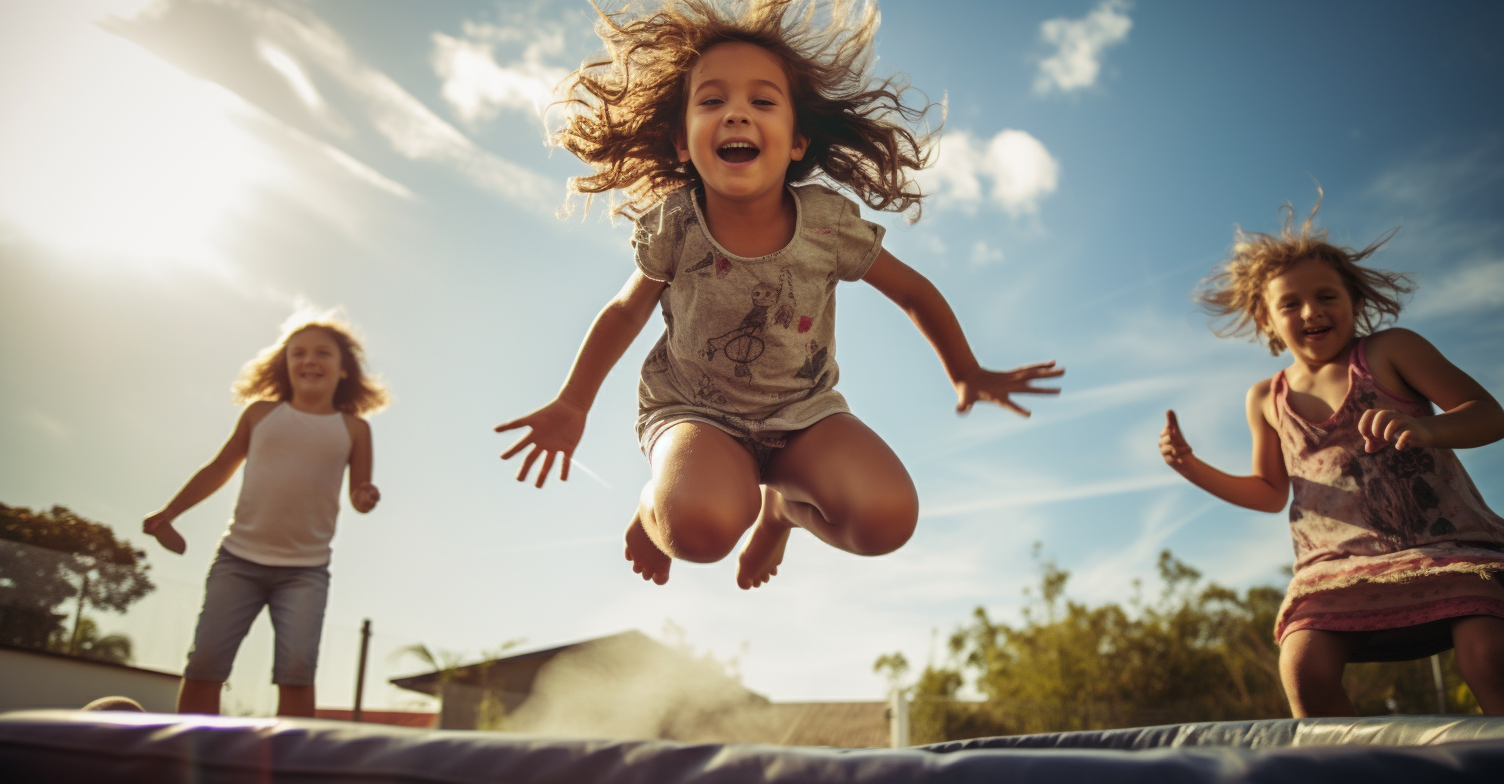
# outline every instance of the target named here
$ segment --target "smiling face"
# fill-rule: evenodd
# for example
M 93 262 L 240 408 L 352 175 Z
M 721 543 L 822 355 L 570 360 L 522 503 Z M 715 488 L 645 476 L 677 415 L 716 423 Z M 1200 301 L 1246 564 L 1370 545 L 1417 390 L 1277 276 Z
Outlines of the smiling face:
M 334 396 L 340 382 L 347 375 L 342 365 L 342 353 L 336 340 L 322 328 L 307 328 L 293 335 L 286 343 L 286 357 L 288 374 L 293 393 L 293 402 L 298 408 L 332 409 Z
M 796 120 L 788 82 L 781 62 L 765 49 L 750 43 L 733 41 L 710 46 L 691 70 L 684 132 L 674 140 L 680 162 L 692 162 L 708 190 L 721 197 L 742 201 L 782 196 L 785 173 L 791 161 L 801 160 L 808 142 L 795 131 Z
M 1267 310 L 1263 325 L 1266 331 L 1282 340 L 1296 358 L 1311 363 L 1323 363 L 1338 357 L 1355 335 L 1356 308 L 1353 298 L 1343 278 L 1332 265 L 1319 259 L 1307 258 L 1297 263 L 1283 273 L 1269 280 L 1264 289 L 1264 299 Z

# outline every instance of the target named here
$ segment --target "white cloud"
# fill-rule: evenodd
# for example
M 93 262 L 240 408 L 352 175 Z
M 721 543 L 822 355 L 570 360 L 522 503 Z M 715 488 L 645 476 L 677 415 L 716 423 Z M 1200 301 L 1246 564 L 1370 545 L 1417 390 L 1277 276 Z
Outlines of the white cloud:
M 465 24 L 465 38 L 456 38 L 440 33 L 433 34 L 435 50 L 431 61 L 436 74 L 443 80 L 441 94 L 459 117 L 470 126 L 492 119 L 503 109 L 529 112 L 538 116 L 552 99 L 554 87 L 568 75 L 568 69 L 547 65 L 543 57 L 561 52 L 564 46 L 562 31 L 529 31 L 526 37 L 528 41 L 520 61 L 503 67 L 496 60 L 496 43 L 514 41 L 521 31 L 515 28 Z
M 1035 91 L 1042 95 L 1054 90 L 1068 92 L 1088 88 L 1095 84 L 1100 73 L 1102 56 L 1106 49 L 1126 40 L 1133 21 L 1126 14 L 1130 4 L 1125 0 L 1105 0 L 1082 19 L 1054 18 L 1041 24 L 1041 37 L 1056 48 L 1055 53 L 1041 61 L 1034 86 Z
M 935 197 L 937 203 L 955 205 L 972 214 L 985 200 L 1012 218 L 1037 214 L 1039 202 L 1057 189 L 1060 165 L 1043 143 L 1025 131 L 1005 128 L 983 144 L 965 130 L 945 133 L 938 148 L 935 165 L 918 173 L 921 186 Z M 983 179 L 988 181 L 985 191 Z
M 1029 506 L 1132 493 L 1182 484 L 1184 480 L 1177 474 L 1165 472 L 1157 474 L 1056 487 L 1014 492 L 1005 492 L 977 499 L 937 505 L 921 511 L 921 519 L 928 519 L 1018 507 Z
M 979 240 L 973 245 L 970 255 L 970 262 L 973 267 L 981 267 L 993 263 L 1001 262 L 1004 257 L 1002 250 L 991 246 L 984 241 Z
M 260 59 L 279 74 L 306 105 L 312 94 L 313 76 L 320 79 L 327 93 L 337 88 L 347 92 L 377 132 L 400 156 L 449 168 L 474 183 L 528 209 L 551 212 L 562 190 L 561 184 L 481 148 L 383 72 L 362 61 L 337 31 L 308 9 L 297 6 L 274 6 L 240 0 L 222 0 L 226 12 L 234 14 L 238 29 L 264 43 Z M 188 3 L 177 0 L 161 4 L 159 13 L 116 26 L 129 38 L 134 38 L 132 28 L 158 24 Z M 332 118 L 324 117 L 328 130 L 342 136 L 339 128 L 330 127 Z M 268 50 L 282 53 L 269 57 Z
M 1504 261 L 1492 261 L 1475 264 L 1451 271 L 1446 277 L 1435 281 L 1429 281 L 1422 287 L 1418 288 L 1414 302 L 1406 311 L 1407 316 L 1418 318 L 1445 316 L 1473 315 L 1479 311 L 1504 306 Z
M 325 105 L 322 96 L 297 61 L 281 49 L 264 40 L 257 42 L 257 50 L 260 57 L 286 80 L 294 92 L 307 108 L 317 113 L 321 111 Z

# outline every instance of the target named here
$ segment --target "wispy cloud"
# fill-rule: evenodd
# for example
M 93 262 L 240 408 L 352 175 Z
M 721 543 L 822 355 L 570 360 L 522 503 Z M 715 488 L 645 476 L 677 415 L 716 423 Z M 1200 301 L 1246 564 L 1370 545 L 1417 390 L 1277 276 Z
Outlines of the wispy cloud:
M 564 37 L 557 25 L 534 24 L 531 29 L 466 22 L 462 39 L 435 32 L 433 36 L 434 48 L 431 64 L 442 81 L 441 94 L 461 120 L 472 127 L 493 118 L 504 109 L 526 112 L 540 117 L 545 106 L 552 100 L 554 87 L 569 73 L 567 69 L 547 64 L 544 58 L 564 51 Z M 525 42 L 521 59 L 504 66 L 497 61 L 497 46 Z
M 352 133 L 332 112 L 304 111 L 327 105 L 331 89 L 336 87 L 390 149 L 407 159 L 443 166 L 515 204 L 534 211 L 549 211 L 560 195 L 562 184 L 481 148 L 459 130 L 442 119 L 388 75 L 364 62 L 336 31 L 306 7 L 265 5 L 244 0 L 226 0 L 210 5 L 180 0 L 169 0 L 133 20 L 111 20 L 105 28 L 137 42 L 188 69 L 220 83 L 250 100 L 280 121 L 306 128 L 310 116 L 318 133 L 339 146 L 351 160 L 358 157 L 346 140 Z M 183 40 L 220 39 L 219 46 L 185 49 Z M 246 58 L 238 52 L 256 52 L 255 58 Z
M 1221 505 L 1221 501 L 1200 496 L 1198 505 L 1187 512 L 1179 503 L 1184 494 L 1173 491 L 1164 493 L 1150 503 L 1144 513 L 1134 540 L 1125 546 L 1099 553 L 1080 568 L 1072 582 L 1074 595 L 1083 598 L 1109 598 L 1121 595 L 1125 586 L 1130 585 L 1135 578 L 1143 579 L 1153 573 L 1158 556 L 1174 533 L 1207 512 Z
M 939 504 L 922 510 L 921 516 L 925 519 L 970 514 L 1003 509 L 1056 503 L 1137 492 L 1183 484 L 1184 480 L 1172 472 L 1057 487 L 1004 492 L 977 499 Z
M 1481 311 L 1504 307 L 1504 261 L 1491 261 L 1467 265 L 1451 271 L 1441 278 L 1427 281 L 1424 287 L 1418 289 L 1414 302 L 1406 309 L 1406 315 L 1417 319 L 1447 317 L 1474 317 Z
M 980 140 L 963 130 L 945 132 L 940 143 L 935 165 L 918 173 L 917 177 L 927 193 L 933 193 L 937 204 L 957 206 L 965 212 L 974 213 L 984 202 L 1014 218 L 1037 214 L 1040 202 L 1057 189 L 1060 165 L 1043 143 L 1027 132 L 1013 129 L 1004 129 L 988 140 Z
M 1055 48 L 1055 53 L 1041 61 L 1034 85 L 1035 92 L 1043 95 L 1055 90 L 1066 93 L 1089 88 L 1096 83 L 1100 73 L 1103 54 L 1109 48 L 1125 41 L 1132 26 L 1132 21 L 1127 14 L 1130 4 L 1124 0 L 1105 0 L 1081 19 L 1053 18 L 1041 24 L 1041 38 Z

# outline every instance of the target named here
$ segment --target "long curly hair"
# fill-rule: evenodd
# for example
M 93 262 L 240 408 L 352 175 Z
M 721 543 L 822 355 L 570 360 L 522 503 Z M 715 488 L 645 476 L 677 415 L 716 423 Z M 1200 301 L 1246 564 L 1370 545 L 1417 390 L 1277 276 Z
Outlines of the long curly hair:
M 345 374 L 336 388 L 333 404 L 336 410 L 355 415 L 370 415 L 386 407 L 391 400 L 383 383 L 364 371 L 364 350 L 351 325 L 328 313 L 316 318 L 302 318 L 296 316 L 284 325 L 283 334 L 278 342 L 264 349 L 252 360 L 245 365 L 233 387 L 233 400 L 240 405 L 261 400 L 290 401 L 293 395 L 287 360 L 287 344 L 297 335 L 309 330 L 320 330 L 333 339 L 339 348 L 341 367 Z
M 1279 235 L 1236 230 L 1231 254 L 1202 283 L 1195 298 L 1214 319 L 1227 319 L 1226 325 L 1213 329 L 1221 338 L 1251 334 L 1251 340 L 1264 340 L 1274 356 L 1286 349 L 1285 343 L 1269 329 L 1269 312 L 1264 292 L 1268 282 L 1305 259 L 1318 259 L 1331 265 L 1342 278 L 1354 303 L 1355 321 L 1359 335 L 1370 334 L 1398 315 L 1402 307 L 1400 297 L 1414 290 L 1413 282 L 1404 274 L 1358 266 L 1360 262 L 1374 253 L 1394 236 L 1399 227 L 1390 230 L 1359 251 L 1329 243 L 1326 229 L 1312 228 L 1324 194 L 1318 185 L 1318 202 L 1297 229 L 1294 225 L 1294 207 L 1287 202 L 1279 210 L 1285 217 Z
M 692 163 L 679 162 L 674 139 L 684 132 L 690 71 L 703 53 L 716 44 L 737 41 L 758 45 L 781 60 L 789 82 L 798 133 L 810 141 L 804 159 L 791 162 L 784 179 L 791 184 L 822 177 L 847 188 L 873 209 L 908 213 L 917 221 L 923 195 L 908 173 L 930 165 L 932 140 L 939 129 L 921 133 L 911 130 L 934 106 L 927 101 L 918 109 L 903 102 L 904 94 L 912 89 L 901 75 L 872 84 L 873 39 L 880 20 L 875 6 L 864 0 L 750 0 L 734 13 L 709 0 L 663 0 L 655 9 L 632 18 L 595 7 L 600 17 L 596 27 L 607 51 L 586 61 L 561 84 L 565 121 L 550 139 L 591 166 L 595 173 L 570 179 L 570 191 L 590 196 L 614 190 L 613 213 L 636 219 L 681 185 L 702 182 Z

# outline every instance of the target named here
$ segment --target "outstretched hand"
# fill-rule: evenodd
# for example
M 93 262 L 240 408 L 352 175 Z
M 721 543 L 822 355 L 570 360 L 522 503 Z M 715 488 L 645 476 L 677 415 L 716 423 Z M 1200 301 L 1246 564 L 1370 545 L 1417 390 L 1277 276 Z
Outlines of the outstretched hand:
M 1358 426 L 1358 432 L 1364 437 L 1365 449 L 1368 453 L 1380 451 L 1388 444 L 1393 444 L 1395 449 L 1427 447 L 1433 443 L 1434 436 L 1430 429 L 1415 418 L 1391 409 L 1369 409 L 1362 414 Z
M 1064 368 L 1055 368 L 1055 360 L 1046 362 L 1033 364 L 1007 371 L 991 371 L 980 367 L 955 383 L 958 399 L 956 409 L 958 413 L 967 413 L 977 401 L 993 402 L 1026 418 L 1032 413 L 1010 400 L 1010 394 L 1059 394 L 1060 388 L 1046 388 L 1030 386 L 1037 379 L 1058 377 L 1064 374 Z
M 1166 415 L 1166 424 L 1161 432 L 1159 440 L 1159 449 L 1166 464 L 1179 471 L 1184 465 L 1193 452 L 1183 435 L 1179 427 L 1177 418 L 1173 410 L 1167 410 Z
M 533 465 L 541 455 L 543 462 L 536 478 L 536 487 L 542 487 L 554 463 L 556 455 L 562 456 L 559 475 L 560 481 L 568 481 L 571 457 L 583 433 L 586 417 L 586 410 L 557 398 L 545 406 L 523 417 L 499 425 L 494 428 L 497 433 L 524 427 L 530 428 L 529 432 L 499 456 L 504 460 L 509 459 L 531 445 L 517 476 L 518 481 L 525 481 Z

